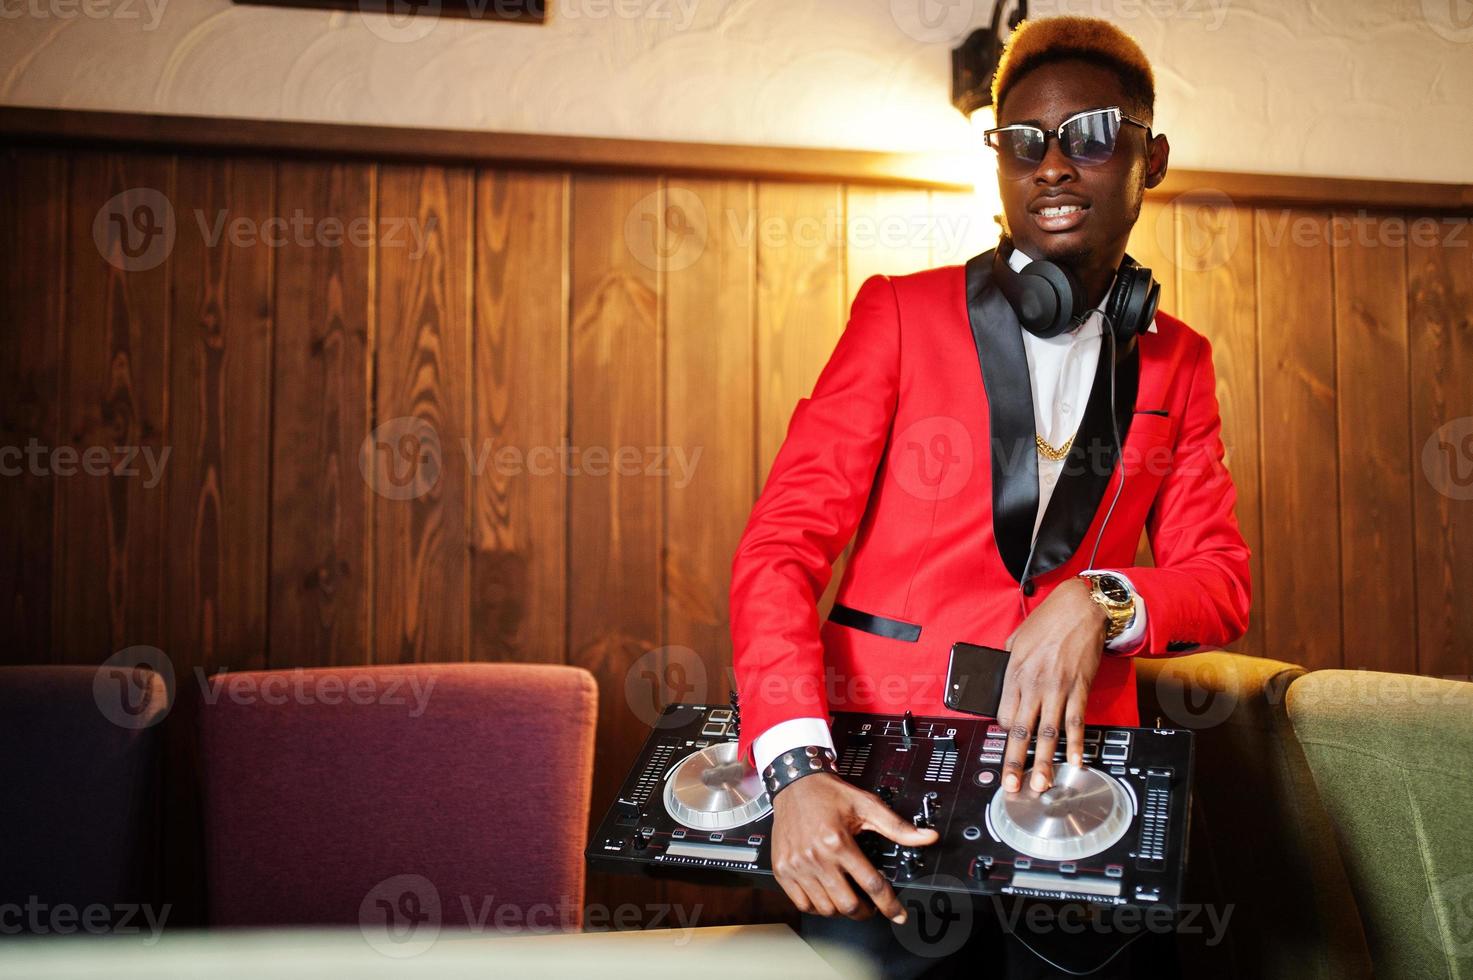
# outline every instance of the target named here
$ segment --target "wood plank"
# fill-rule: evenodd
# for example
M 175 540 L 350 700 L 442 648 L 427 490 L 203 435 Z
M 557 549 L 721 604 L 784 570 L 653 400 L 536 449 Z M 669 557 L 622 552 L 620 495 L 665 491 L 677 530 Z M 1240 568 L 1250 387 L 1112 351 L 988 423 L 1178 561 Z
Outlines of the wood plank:
M 378 205 L 375 429 L 371 437 L 374 541 L 375 662 L 460 661 L 467 656 L 469 482 L 463 448 L 469 432 L 470 301 L 473 183 L 469 170 L 391 165 L 380 170 Z
M 690 687 L 686 698 L 723 703 L 730 692 L 731 643 L 728 600 L 730 563 L 751 508 L 755 460 L 753 343 L 756 243 L 752 237 L 732 233 L 728 215 L 744 220 L 755 213 L 755 186 L 749 182 L 678 180 L 666 186 L 661 254 L 669 256 L 662 293 L 666 338 L 665 443 L 670 454 L 669 475 L 662 478 L 666 502 L 663 645 L 670 654 L 657 668 L 666 672 L 668 688 Z M 752 891 L 668 883 L 663 900 L 687 908 L 701 907 L 702 922 L 749 922 L 756 911 Z
M 763 482 L 783 441 L 797 401 L 810 395 L 820 373 L 836 345 L 846 321 L 848 305 L 843 302 L 846 258 L 843 237 L 832 230 L 844 227 L 843 192 L 838 186 L 761 183 L 757 189 L 757 211 L 763 234 L 758 238 L 756 310 L 758 475 Z M 831 607 L 845 564 L 841 557 L 817 609 L 823 618 Z
M 6 638 L 0 663 L 46 663 L 51 657 L 53 510 L 56 479 L 42 453 L 59 446 L 61 403 L 58 390 L 60 347 L 64 329 L 68 159 L 59 152 L 9 149 L 0 154 L 0 185 L 12 190 L 0 198 L 0 249 L 7 258 L 0 270 L 0 319 L 6 324 L 7 342 L 0 349 L 0 474 L 0 513 L 7 515 L 0 528 L 0 630 Z M 86 475 L 72 479 L 97 480 Z
M 166 486 L 170 531 L 165 553 L 168 633 L 176 665 L 257 669 L 265 666 L 267 571 L 269 529 L 271 281 L 272 249 L 266 238 L 275 234 L 265 223 L 273 214 L 273 168 L 267 161 L 187 157 L 178 162 L 174 200 L 181 228 L 172 260 L 170 331 L 170 440 L 175 449 Z
M 1328 215 L 1321 211 L 1257 210 L 1254 216 L 1260 355 L 1263 492 L 1262 506 L 1264 587 L 1261 604 L 1266 655 L 1314 669 L 1341 666 L 1341 581 L 1337 449 L 1337 395 L 1334 362 L 1334 304 Z
M 470 658 L 476 660 L 565 662 L 567 481 L 559 453 L 567 433 L 568 360 L 567 269 L 567 175 L 483 170 L 477 175 L 474 360 L 471 468 L 473 483 L 470 601 Z
M 709 681 L 707 698 L 719 701 L 727 698 L 731 649 L 728 603 L 730 564 L 751 509 L 755 462 L 754 347 L 756 241 L 722 233 L 715 222 L 720 214 L 754 214 L 756 189 L 750 182 L 680 181 L 667 188 L 667 208 L 687 212 L 674 228 L 710 225 L 698 259 L 686 267 L 667 271 L 663 294 L 667 338 L 665 419 L 671 474 L 666 480 L 665 642 L 687 648 L 700 657 Z
M 315 232 L 275 250 L 274 392 L 272 453 L 269 659 L 272 665 L 328 666 L 364 663 L 371 658 L 369 509 L 372 495 L 359 469 L 359 452 L 370 429 L 372 278 L 375 238 L 372 233 L 374 169 L 369 165 L 283 162 L 277 172 L 277 214 L 288 217 L 299 213 L 313 220 Z
M 179 217 L 170 203 L 174 161 L 167 156 L 82 152 L 73 157 L 69 183 L 68 321 L 62 356 L 62 444 L 79 454 L 97 446 L 112 451 L 117 470 L 105 477 L 77 476 L 56 481 L 54 595 L 73 598 L 53 605 L 53 646 L 57 662 L 98 663 L 120 649 L 136 645 L 166 646 L 162 609 L 165 479 L 173 447 L 167 444 L 168 267 Z
M 1442 222 L 1428 241 L 1419 238 L 1414 224 L 1407 250 L 1411 350 L 1412 402 L 1411 448 L 1415 495 L 1418 671 L 1424 674 L 1469 679 L 1473 674 L 1473 523 L 1473 375 L 1467 370 L 1473 359 L 1473 237 L 1466 222 Z
M 1255 239 L 1253 211 L 1221 200 L 1209 202 L 1179 202 L 1176 206 L 1176 249 L 1179 280 L 1178 303 L 1180 319 L 1206 336 L 1212 345 L 1226 462 L 1237 492 L 1236 517 L 1249 548 L 1253 603 L 1247 635 L 1233 647 L 1233 651 L 1256 656 L 1265 656 L 1263 633 L 1264 584 L 1260 474 L 1259 352 L 1255 311 Z
M 668 690 L 645 691 L 638 684 L 645 673 L 663 681 L 661 552 L 664 515 L 662 483 L 618 462 L 622 447 L 661 446 L 662 345 L 658 288 L 662 198 L 657 180 L 576 175 L 571 191 L 571 419 L 569 550 L 577 558 L 569 563 L 569 661 L 598 676 L 600 694 L 590 821 L 596 824 L 610 805 Z M 612 906 L 629 901 L 642 905 L 661 894 L 654 882 L 591 873 L 587 900 Z
M 1341 551 L 1344 574 L 1343 619 L 1344 667 L 1410 673 L 1416 672 L 1416 602 L 1414 572 L 1413 475 L 1409 446 L 1410 396 L 1405 242 L 1398 237 L 1406 225 L 1402 215 L 1376 217 L 1368 224 L 1364 213 L 1338 212 L 1333 216 L 1337 390 L 1343 394 L 1338 400 Z
M 844 245 L 845 281 L 844 303 L 851 304 L 863 282 L 874 274 L 901 276 L 930 268 L 933 245 L 939 249 L 953 248 L 952 231 L 955 226 L 932 214 L 929 192 L 918 190 L 900 190 L 855 186 L 843 188 L 847 234 Z

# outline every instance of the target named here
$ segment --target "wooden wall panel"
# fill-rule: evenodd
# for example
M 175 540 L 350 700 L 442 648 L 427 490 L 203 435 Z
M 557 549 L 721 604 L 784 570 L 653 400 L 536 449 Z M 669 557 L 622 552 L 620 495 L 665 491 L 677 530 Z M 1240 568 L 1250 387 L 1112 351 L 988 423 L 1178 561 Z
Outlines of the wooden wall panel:
M 128 644 L 164 645 L 178 665 L 305 665 L 460 659 L 562 661 L 591 669 L 601 688 L 594 807 L 601 814 L 657 707 L 673 698 L 724 699 L 729 677 L 728 573 L 731 553 L 798 400 L 808 394 L 841 333 L 852 296 L 866 276 L 965 261 L 994 242 L 986 196 L 812 183 L 284 161 L 274 166 L 214 153 L 174 158 L 76 150 L 0 156 L 0 173 L 30 191 L 0 202 L 0 301 L 11 329 L 0 352 L 0 449 L 35 435 L 73 449 L 137 445 L 168 461 L 161 484 L 141 475 L 0 480 L 0 502 L 14 518 L 0 540 L 0 623 L 15 640 L 5 656 L 95 663 Z M 1147 204 L 1131 248 L 1164 282 L 1163 306 L 1213 341 L 1229 466 L 1239 486 L 1238 518 L 1254 554 L 1255 609 L 1249 635 L 1234 648 L 1316 666 L 1363 666 L 1457 676 L 1473 675 L 1473 406 L 1473 248 L 1447 220 L 1431 241 L 1333 247 L 1327 213 L 1159 199 Z M 209 226 L 222 206 L 232 218 L 363 218 L 372 240 L 329 247 L 295 237 L 268 249 L 201 240 L 196 208 Z M 780 897 L 594 877 L 589 901 L 700 904 L 703 924 L 784 915 Z M 163 201 L 173 210 L 176 242 L 155 256 L 147 250 Z M 196 882 L 186 840 L 169 856 L 175 882 Z M 175 780 L 170 827 L 187 825 L 192 792 Z M 533 472 L 530 452 L 551 449 L 554 472 Z M 169 756 L 177 775 L 191 762 L 182 747 Z
M 728 234 L 716 219 L 724 214 L 755 215 L 755 187 L 749 181 L 682 181 L 672 183 L 667 191 L 667 210 L 702 211 L 704 223 L 689 215 L 665 223 L 666 240 L 705 224 L 704 243 L 694 255 L 671 243 L 662 252 L 681 259 L 666 268 L 663 290 L 666 330 L 666 437 L 671 456 L 666 479 L 665 642 L 687 648 L 699 657 L 707 680 L 705 697 L 718 701 L 727 698 L 731 649 L 728 612 L 729 568 L 753 502 L 755 413 L 754 328 L 755 241 Z
M 174 161 L 167 156 L 88 152 L 72 158 L 68 199 L 67 317 L 61 367 L 61 444 L 80 454 L 96 446 L 119 451 L 114 458 L 120 469 L 112 475 L 67 477 L 54 481 L 56 526 L 53 594 L 70 598 L 53 604 L 53 648 L 58 662 L 98 663 L 119 650 L 134 645 L 165 646 L 162 616 L 165 479 L 172 447 L 167 444 L 168 314 L 169 228 L 179 230 L 172 198 Z
M 0 154 L 0 185 L 10 190 L 0 197 L 0 307 L 7 337 L 0 352 L 0 496 L 0 608 L 6 639 L 0 654 L 0 663 L 39 663 L 51 659 L 54 478 L 37 467 L 35 450 L 51 450 L 59 445 L 60 403 L 58 388 L 65 305 L 68 157 L 60 153 L 8 150 Z
M 1416 604 L 1414 585 L 1413 487 L 1407 452 L 1410 402 L 1405 244 L 1395 234 L 1405 219 L 1394 212 L 1372 218 L 1340 211 L 1333 216 L 1341 559 L 1345 592 L 1342 628 L 1344 667 L 1396 671 L 1416 647 Z
M 659 478 L 665 495 L 663 644 L 669 652 L 664 664 L 671 695 L 686 687 L 688 698 L 723 703 L 730 692 L 731 643 L 728 601 L 730 564 L 753 502 L 755 413 L 754 326 L 755 239 L 731 232 L 733 215 L 739 225 L 755 217 L 755 187 L 747 181 L 673 180 L 666 186 L 659 254 L 665 257 L 661 292 L 665 330 L 665 439 L 668 475 Z M 702 923 L 750 921 L 754 913 L 752 892 L 666 883 L 663 898 L 688 910 L 700 905 Z
M 578 175 L 573 178 L 571 201 L 571 427 L 569 535 L 569 662 L 586 668 L 601 680 L 591 820 L 596 821 L 610 806 L 634 754 L 647 736 L 663 693 L 636 686 L 629 697 L 629 678 L 652 677 L 663 683 L 665 662 L 657 651 L 661 644 L 661 550 L 664 519 L 661 482 L 619 461 L 626 447 L 661 446 L 661 329 L 658 291 L 661 191 L 656 179 Z M 641 905 L 658 893 L 653 884 L 594 875 L 589 884 L 588 901 L 610 904 L 636 896 Z
M 1412 235 L 1407 250 L 1411 334 L 1412 420 L 1409 459 L 1415 489 L 1417 630 L 1420 651 L 1414 669 L 1425 674 L 1473 679 L 1473 494 L 1473 348 L 1473 231 L 1467 221 L 1440 221 L 1432 245 Z M 1403 652 L 1398 670 L 1413 671 L 1412 659 Z
M 345 229 L 364 229 L 340 240 L 292 239 L 275 251 L 275 313 L 272 372 L 274 395 L 271 474 L 270 645 L 272 664 L 323 666 L 363 663 L 371 657 L 370 490 L 359 469 L 359 453 L 372 427 L 370 334 L 374 256 L 372 165 L 282 162 L 277 175 L 277 213 L 285 217 L 300 213 L 321 222 L 336 221 Z
M 172 260 L 169 359 L 170 442 L 174 449 L 166 485 L 169 528 L 165 559 L 169 646 L 175 666 L 258 668 L 265 667 L 270 451 L 271 238 L 278 233 L 265 223 L 273 214 L 273 166 L 267 161 L 184 157 L 177 166 L 174 200 L 180 230 Z
M 943 248 L 950 243 L 951 226 L 945 217 L 933 213 L 929 192 L 921 190 L 900 190 L 847 186 L 844 190 L 847 235 L 844 244 L 844 305 L 847 310 L 864 281 L 875 274 L 901 276 L 930 268 L 932 247 Z
M 1334 297 L 1328 215 L 1274 210 L 1259 210 L 1255 216 L 1262 409 L 1264 590 L 1258 605 L 1264 624 L 1267 655 L 1314 668 L 1338 667 L 1342 664 L 1340 545 L 1338 489 Z
M 385 165 L 380 172 L 378 205 L 376 362 L 374 504 L 375 660 L 380 663 L 465 660 L 467 653 L 469 476 L 464 451 L 469 429 L 471 232 L 473 217 L 472 174 L 464 169 Z
M 1176 204 L 1176 265 L 1179 273 L 1177 316 L 1211 341 L 1226 463 L 1237 489 L 1236 517 L 1251 552 L 1250 565 L 1254 604 L 1247 635 L 1232 647 L 1237 652 L 1258 656 L 1265 655 L 1262 612 L 1264 597 L 1262 519 L 1260 506 L 1259 383 L 1259 357 L 1255 303 L 1255 240 L 1253 210 L 1225 202 L 1197 204 L 1183 201 Z
M 473 470 L 470 602 L 470 659 L 477 660 L 561 662 L 565 659 L 567 482 L 561 452 L 568 426 L 567 219 L 568 175 L 483 171 L 477 175 L 472 446 L 468 462 Z

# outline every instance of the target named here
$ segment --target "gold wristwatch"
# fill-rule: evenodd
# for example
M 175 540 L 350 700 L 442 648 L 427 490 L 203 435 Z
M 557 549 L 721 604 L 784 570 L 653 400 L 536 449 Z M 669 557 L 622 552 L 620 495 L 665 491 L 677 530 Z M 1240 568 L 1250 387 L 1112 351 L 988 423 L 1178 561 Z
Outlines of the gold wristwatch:
M 1120 635 L 1131 625 L 1135 617 L 1134 595 L 1124 579 L 1117 575 L 1109 573 L 1091 573 L 1080 576 L 1090 584 L 1092 600 L 1104 610 L 1107 619 L 1105 637 L 1107 643 Z

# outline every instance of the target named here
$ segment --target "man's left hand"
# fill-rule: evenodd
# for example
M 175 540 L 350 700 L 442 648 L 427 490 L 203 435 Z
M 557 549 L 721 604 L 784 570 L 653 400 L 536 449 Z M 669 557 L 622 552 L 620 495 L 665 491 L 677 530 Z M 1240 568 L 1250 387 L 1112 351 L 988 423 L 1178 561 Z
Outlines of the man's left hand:
M 1039 793 L 1051 787 L 1053 779 L 1053 758 L 1061 731 L 1066 737 L 1066 757 L 1071 764 L 1082 765 L 1084 746 L 1084 721 L 1087 698 L 1105 647 L 1106 616 L 1091 596 L 1089 583 L 1074 577 L 1058 585 L 1006 642 L 1010 655 L 998 713 L 998 724 L 1009 731 L 1002 778 L 1004 789 L 1011 792 L 1021 789 L 1030 737 L 1038 732 L 1032 788 Z

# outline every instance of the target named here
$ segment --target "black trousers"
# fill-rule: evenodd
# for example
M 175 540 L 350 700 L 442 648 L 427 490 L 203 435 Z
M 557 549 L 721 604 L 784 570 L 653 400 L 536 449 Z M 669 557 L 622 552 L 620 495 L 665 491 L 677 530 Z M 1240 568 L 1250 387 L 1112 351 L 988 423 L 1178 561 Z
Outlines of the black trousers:
M 876 975 L 897 980 L 938 980 L 942 978 L 1038 980 L 1086 976 L 1100 980 L 1141 977 L 1168 980 L 1178 977 L 1173 916 L 1160 909 L 1109 908 L 1082 904 L 1013 899 L 1005 896 L 974 896 L 912 893 L 901 897 L 909 915 L 906 925 L 898 926 L 878 915 L 863 921 L 804 915 L 799 926 L 802 937 L 841 970 L 859 961 Z

